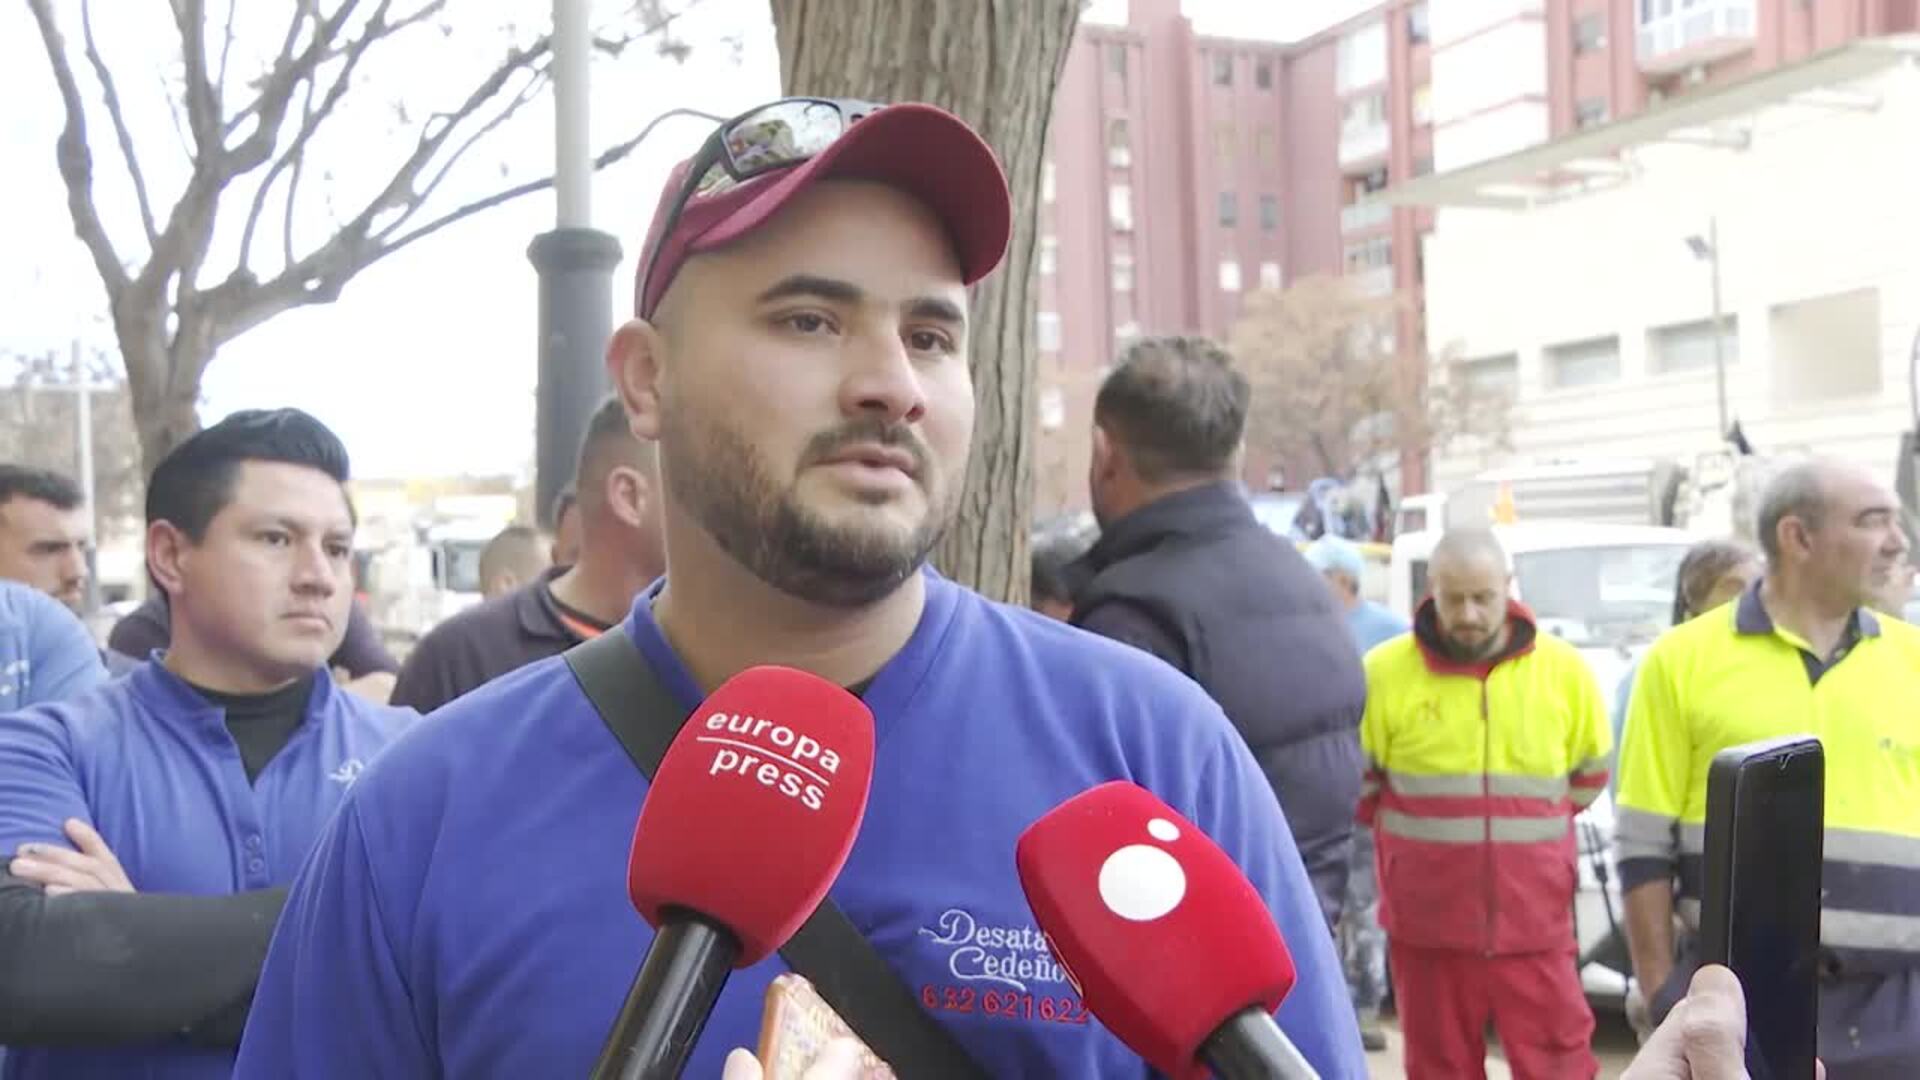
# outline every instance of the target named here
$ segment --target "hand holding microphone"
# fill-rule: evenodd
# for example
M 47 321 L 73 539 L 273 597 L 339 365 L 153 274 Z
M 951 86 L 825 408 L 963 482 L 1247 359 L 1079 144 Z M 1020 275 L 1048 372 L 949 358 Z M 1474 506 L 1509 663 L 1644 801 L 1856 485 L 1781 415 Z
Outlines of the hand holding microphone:
M 819 905 L 847 859 L 864 815 L 873 765 L 872 715 L 856 697 L 827 681 L 790 668 L 759 667 L 742 672 L 716 690 L 683 726 L 656 770 L 636 824 L 628 873 L 629 898 L 657 933 L 591 1076 L 599 1080 L 675 1077 L 683 1068 L 732 969 L 754 965 L 787 942 Z
M 1092 1013 L 1132 1050 L 1173 1080 L 1201 1080 L 1211 1068 L 1226 1080 L 1319 1077 L 1271 1018 L 1296 979 L 1293 962 L 1263 899 L 1226 853 L 1199 829 L 1146 790 L 1127 782 L 1112 782 L 1088 790 L 1055 808 L 1028 828 L 1017 844 L 1016 863 L 1028 901 L 1055 955 Z

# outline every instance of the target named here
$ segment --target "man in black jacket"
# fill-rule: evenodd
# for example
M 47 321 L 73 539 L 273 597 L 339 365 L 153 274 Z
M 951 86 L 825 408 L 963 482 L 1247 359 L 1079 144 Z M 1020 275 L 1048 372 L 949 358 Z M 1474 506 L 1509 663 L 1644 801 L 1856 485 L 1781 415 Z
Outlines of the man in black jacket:
M 1202 338 L 1145 339 L 1132 346 L 1102 385 L 1096 400 L 1089 488 L 1103 536 L 1077 566 L 1074 624 L 1149 651 L 1192 677 L 1217 701 L 1251 747 L 1280 800 L 1330 926 L 1338 919 L 1363 768 L 1357 732 L 1365 704 L 1365 680 L 1355 647 L 1328 590 L 1296 549 L 1258 523 L 1234 478 L 1250 397 L 1249 384 L 1222 348 Z

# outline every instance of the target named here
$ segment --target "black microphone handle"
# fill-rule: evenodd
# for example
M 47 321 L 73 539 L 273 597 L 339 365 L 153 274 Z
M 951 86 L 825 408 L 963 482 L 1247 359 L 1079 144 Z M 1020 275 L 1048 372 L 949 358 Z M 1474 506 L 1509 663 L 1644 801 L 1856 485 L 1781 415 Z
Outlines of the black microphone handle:
M 591 1075 L 592 1080 L 666 1080 L 679 1077 L 740 953 L 740 944 L 728 929 L 684 909 L 670 913 L 657 932 Z
M 1320 1075 L 1305 1059 L 1264 1009 L 1256 1005 L 1242 1011 L 1225 1022 L 1202 1044 L 1200 1056 L 1222 1080 L 1320 1080 Z

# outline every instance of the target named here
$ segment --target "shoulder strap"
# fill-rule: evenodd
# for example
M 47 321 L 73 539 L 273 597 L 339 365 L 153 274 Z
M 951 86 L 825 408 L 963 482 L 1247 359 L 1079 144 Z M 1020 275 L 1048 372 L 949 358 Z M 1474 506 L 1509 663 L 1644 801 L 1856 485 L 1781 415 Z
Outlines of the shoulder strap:
M 812 982 L 821 996 L 900 1077 L 979 1078 L 986 1076 L 949 1031 L 930 1016 L 869 941 L 828 896 L 780 951 L 790 968 Z M 683 711 L 621 626 L 569 649 L 563 657 L 595 708 L 644 776 L 651 777 L 685 719 Z

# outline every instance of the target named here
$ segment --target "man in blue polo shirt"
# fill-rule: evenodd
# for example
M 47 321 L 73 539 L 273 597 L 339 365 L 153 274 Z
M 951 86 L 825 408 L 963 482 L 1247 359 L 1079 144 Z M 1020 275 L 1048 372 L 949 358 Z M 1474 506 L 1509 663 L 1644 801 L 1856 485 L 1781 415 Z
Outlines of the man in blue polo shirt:
M 0 877 L 0 1040 L 12 1047 L 4 1072 L 9 1080 L 45 1077 L 213 1078 L 229 1076 L 245 1012 L 287 885 L 350 784 L 414 714 L 373 704 L 337 688 L 325 665 L 347 625 L 353 516 L 345 492 L 347 453 L 331 432 L 302 412 L 238 413 L 185 441 L 156 467 L 147 491 L 148 572 L 169 598 L 171 645 L 124 678 L 68 701 L 0 715 L 0 857 L 11 857 Z
M 636 434 L 659 445 L 668 572 L 638 599 L 622 628 L 684 711 L 729 677 L 756 664 L 789 664 L 859 691 L 875 717 L 876 763 L 864 827 L 831 895 L 902 979 L 992 1076 L 1146 1076 L 1147 1066 L 1076 1006 L 1072 985 L 1046 955 L 1012 860 L 1019 832 L 1055 805 L 1097 783 L 1124 777 L 1149 787 L 1220 842 L 1269 902 L 1300 972 L 1278 1020 L 1324 1077 L 1363 1077 L 1366 1068 L 1331 939 L 1276 799 L 1237 732 L 1199 687 L 1147 655 L 971 593 L 926 569 L 926 557 L 956 510 L 973 432 L 970 350 L 967 287 L 994 269 L 1008 244 L 1010 212 L 1003 174 L 985 142 L 955 118 L 930 106 L 801 101 L 775 102 L 727 124 L 670 177 L 641 258 L 635 318 L 616 331 L 607 362 Z M 624 888 L 632 828 L 647 787 L 559 657 L 508 674 L 440 709 L 373 766 L 349 794 L 295 887 L 261 981 L 237 1068 L 239 1076 L 582 1076 L 592 1068 L 651 938 Z M 693 1054 L 687 1076 L 718 1077 L 729 1049 L 755 1043 L 767 983 L 785 967 L 777 957 L 732 974 Z
M 76 696 L 106 680 L 107 674 L 98 651 L 82 622 L 61 603 L 33 587 L 0 579 L 0 712 Z

